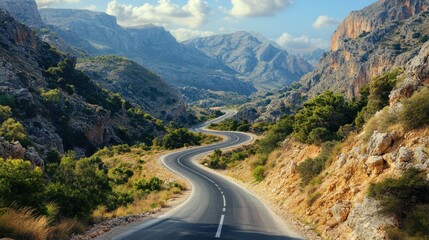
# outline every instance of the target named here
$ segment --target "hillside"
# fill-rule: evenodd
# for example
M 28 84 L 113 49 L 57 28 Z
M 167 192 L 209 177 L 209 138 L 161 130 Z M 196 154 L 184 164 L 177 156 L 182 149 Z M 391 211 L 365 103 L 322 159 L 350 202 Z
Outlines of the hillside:
M 369 83 L 376 77 L 390 70 L 402 67 L 415 56 L 429 39 L 428 33 L 429 29 L 429 13 L 426 9 L 429 5 L 429 1 L 396 1 L 379 1 L 359 11 L 353 12 L 348 16 L 333 35 L 331 44 L 333 47 L 330 51 L 325 53 L 313 71 L 305 75 L 296 83 L 291 86 L 261 94 L 255 95 L 250 103 L 244 106 L 238 115 L 253 121 L 266 121 L 275 122 L 280 116 L 287 114 L 308 99 L 328 90 L 344 94 L 348 99 L 359 98 L 361 88 Z
M 340 25 L 332 37 L 331 44 L 331 51 L 320 60 L 314 71 L 303 77 L 300 81 L 308 95 L 313 96 L 326 90 L 332 90 L 346 94 L 349 99 L 355 96 L 359 96 L 359 91 L 361 87 L 370 82 L 372 78 L 395 67 L 403 66 L 419 51 L 421 47 L 429 38 L 427 34 L 429 30 L 429 14 L 427 10 L 429 6 L 429 1 L 423 0 L 402 1 L 396 0 L 383 0 L 375 3 L 359 11 L 352 12 Z
M 220 91 L 229 91 L 247 95 L 255 91 L 251 84 L 240 80 L 235 77 L 235 71 L 216 60 L 209 57 L 198 50 L 178 43 L 172 35 L 163 28 L 150 25 L 139 28 L 124 28 L 118 25 L 115 17 L 102 13 L 83 10 L 49 9 L 40 9 L 41 16 L 49 25 L 50 29 L 55 32 L 72 46 L 80 48 L 92 55 L 116 55 L 126 57 L 139 63 L 161 76 L 172 85 L 182 87 L 187 86 Z
M 138 141 L 150 143 L 155 136 L 163 135 L 165 131 L 162 125 L 156 119 L 139 114 L 136 108 L 132 108 L 118 95 L 113 94 L 99 87 L 94 83 L 83 73 L 75 69 L 75 59 L 69 58 L 39 39 L 31 29 L 19 23 L 0 9 L 0 29 L 2 33 L 0 37 L 0 79 L 0 104 L 7 110 L 1 121 L 3 121 L 10 117 L 22 124 L 24 136 L 12 137 L 6 140 L 19 140 L 29 152 L 35 155 L 39 153 L 41 157 L 45 158 L 48 151 L 52 149 L 61 153 L 70 150 L 76 150 L 80 156 L 94 152 L 98 148 L 107 145 Z M 4 142 L 2 156 L 6 158 L 11 156 L 6 147 L 9 143 Z M 16 147 L 20 148 L 21 143 L 13 143 Z M 34 157 L 42 164 L 40 157 Z
M 286 51 L 278 48 L 268 40 L 250 33 L 244 32 L 237 32 L 232 34 L 218 35 L 190 40 L 184 43 L 188 46 L 195 47 L 211 57 L 217 59 L 240 74 L 242 78 L 253 83 L 257 89 L 274 89 L 283 87 L 288 85 L 295 81 L 299 80 L 303 75 L 311 71 L 313 67 L 303 59 L 294 55 L 290 54 Z
M 79 60 L 76 67 L 86 73 L 91 79 L 99 84 L 104 88 L 114 93 L 118 93 L 131 103 L 139 106 L 144 111 L 166 122 L 174 121 L 178 123 L 186 124 L 188 115 L 187 108 L 178 90 L 169 85 L 157 75 L 134 62 L 121 57 L 109 56 L 86 58 Z
M 309 230 L 313 230 L 323 239 L 426 239 L 429 235 L 427 217 L 427 205 L 429 201 L 429 115 L 429 74 L 427 70 L 429 51 L 429 43 L 425 43 L 417 55 L 403 67 L 404 71 L 400 75 L 388 73 L 376 79 L 377 83 L 371 84 L 365 105 L 354 121 L 340 127 L 340 121 L 352 115 L 339 103 L 343 97 L 332 93 L 324 93 L 305 103 L 304 108 L 292 117 L 283 118 L 267 132 L 263 138 L 253 146 L 224 153 L 219 157 L 213 156 L 206 160 L 207 164 L 215 168 L 227 168 L 223 173 L 232 177 L 259 194 L 285 218 L 298 220 L 304 232 L 308 233 L 310 238 L 314 238 Z M 364 125 L 359 126 L 359 117 L 373 108 L 380 109 L 366 119 Z M 387 81 L 391 84 L 391 90 L 380 94 L 379 89 L 389 89 Z M 352 104 L 352 109 L 357 106 Z

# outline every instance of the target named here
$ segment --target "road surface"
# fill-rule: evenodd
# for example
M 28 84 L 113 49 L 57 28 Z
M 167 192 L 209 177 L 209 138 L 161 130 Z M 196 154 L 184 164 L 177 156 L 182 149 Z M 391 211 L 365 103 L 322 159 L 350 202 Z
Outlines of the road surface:
M 226 138 L 223 142 L 212 145 L 183 150 L 164 156 L 162 160 L 166 167 L 190 181 L 192 185 L 192 194 L 182 205 L 160 217 L 140 225 L 122 234 L 114 239 L 141 240 L 139 239 L 168 240 L 180 239 L 181 240 L 226 239 L 260 240 L 267 239 L 279 240 L 300 239 L 299 235 L 293 232 L 257 198 L 246 190 L 218 175 L 208 171 L 193 161 L 196 156 L 218 149 L 228 148 L 251 141 L 252 137 L 244 133 L 234 132 L 219 132 L 209 131 L 223 136 Z M 209 122 L 192 130 L 206 133 L 204 127 L 213 122 L 220 121 L 231 116 L 235 113 L 229 110 L 224 116 Z

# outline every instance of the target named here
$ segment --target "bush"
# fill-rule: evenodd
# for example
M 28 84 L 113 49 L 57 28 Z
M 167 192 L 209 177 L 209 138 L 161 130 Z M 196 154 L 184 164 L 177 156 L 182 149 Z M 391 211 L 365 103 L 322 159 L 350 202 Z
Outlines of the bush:
M 289 117 L 284 117 L 279 120 L 268 132 L 263 139 L 260 140 L 257 144 L 257 153 L 261 154 L 262 155 L 267 155 L 280 145 L 278 144 L 282 141 L 289 135 L 293 132 L 294 117 L 292 116 L 287 116 Z
M 186 129 L 182 128 L 178 128 L 180 129 L 175 129 L 170 131 L 169 133 L 164 136 L 163 141 L 162 139 L 164 148 L 169 149 L 173 149 L 180 148 L 185 146 L 185 144 L 190 145 L 199 145 L 201 141 L 201 139 L 198 135 L 194 134 Z
M 44 101 L 48 102 L 57 103 L 61 101 L 62 95 L 60 90 L 58 89 L 53 89 L 46 92 L 43 91 L 41 94 L 42 97 Z
M 148 181 L 144 179 L 141 179 L 133 184 L 135 189 L 138 190 L 148 193 L 152 191 L 160 191 L 162 188 L 163 181 L 160 179 L 156 177 L 153 177 Z
M 2 123 L 8 119 L 12 116 L 12 112 L 11 107 L 7 106 L 0 105 L 0 123 Z
M 429 88 L 425 88 L 420 91 L 415 93 L 412 97 L 404 101 L 403 102 L 404 106 L 402 110 L 399 115 L 399 119 L 402 125 L 408 130 L 416 129 L 425 126 L 429 123 Z
M 15 204 L 19 207 L 30 207 L 36 210 L 40 213 L 44 213 L 44 207 L 43 203 L 44 199 L 45 183 L 43 173 L 39 167 L 33 168 L 29 161 L 17 160 L 0 160 L 0 201 L 7 206 Z
M 263 180 L 264 178 L 265 171 L 263 166 L 260 165 L 258 166 L 254 169 L 253 168 L 252 174 L 254 178 L 255 181 L 259 182 Z
M 426 178 L 426 174 L 423 172 L 414 168 L 409 168 L 399 179 L 388 178 L 379 183 L 370 185 L 368 193 L 369 197 L 375 198 L 381 202 L 381 213 L 388 215 L 392 215 L 396 217 L 399 223 L 399 231 L 392 231 L 392 234 L 396 236 L 406 235 L 413 236 L 417 236 L 425 238 L 429 237 L 429 219 L 427 214 L 429 210 L 429 182 Z
M 342 125 L 352 123 L 355 117 L 355 113 L 353 105 L 348 103 L 342 95 L 334 93 L 330 91 L 327 91 L 304 103 L 304 107 L 296 114 L 293 127 L 294 135 L 300 141 L 312 144 L 319 143 L 330 140 L 334 140 L 337 138 L 336 133 Z
M 26 138 L 24 126 L 19 122 L 18 122 L 12 118 L 10 118 L 5 121 L 2 124 L 0 128 L 0 136 L 4 137 L 6 140 L 11 141 L 18 141 L 23 142 Z

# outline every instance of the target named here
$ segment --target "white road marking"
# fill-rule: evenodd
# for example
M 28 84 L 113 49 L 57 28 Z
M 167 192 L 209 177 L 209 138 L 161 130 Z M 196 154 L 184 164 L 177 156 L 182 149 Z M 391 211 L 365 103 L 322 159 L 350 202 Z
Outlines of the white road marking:
M 227 211 L 226 210 L 226 208 L 223 208 L 223 212 Z
M 224 195 L 222 195 L 223 198 L 223 202 L 225 208 L 226 206 L 226 200 Z
M 226 215 L 222 215 L 220 221 L 215 237 L 216 238 L 220 238 L 222 228 L 224 220 L 224 216 Z

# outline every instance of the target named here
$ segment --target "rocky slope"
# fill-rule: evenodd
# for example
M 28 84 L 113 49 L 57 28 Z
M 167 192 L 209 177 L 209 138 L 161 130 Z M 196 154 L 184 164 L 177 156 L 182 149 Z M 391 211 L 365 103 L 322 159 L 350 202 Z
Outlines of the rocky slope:
M 362 10 L 350 14 L 338 28 L 332 37 L 331 46 L 331 51 L 320 61 L 315 70 L 302 78 L 301 82 L 310 96 L 314 95 L 328 89 L 346 94 L 350 98 L 359 95 L 359 89 L 374 77 L 394 67 L 403 66 L 418 52 L 424 42 L 428 40 L 429 23 L 428 0 L 381 0 Z
M 249 94 L 255 91 L 251 84 L 240 80 L 235 77 L 235 71 L 216 60 L 209 57 L 198 50 L 178 43 L 172 35 L 163 28 L 150 25 L 139 28 L 122 28 L 116 22 L 116 18 L 107 14 L 82 10 L 40 9 L 42 17 L 49 25 L 51 29 L 56 32 L 71 45 L 82 49 L 92 55 L 101 55 L 112 54 L 127 57 L 145 66 L 160 75 L 172 85 L 183 87 L 188 86 L 206 89 L 236 92 L 242 94 Z
M 157 75 L 153 73 L 134 62 L 121 57 L 109 56 L 104 57 L 99 57 L 80 59 L 76 68 L 83 71 L 95 81 L 105 88 L 114 93 L 118 93 L 128 101 L 138 105 L 144 111 L 149 113 L 154 116 L 167 122 L 172 121 L 179 123 L 186 123 L 187 113 L 187 107 L 178 90 L 170 86 L 162 79 Z
M 163 133 L 163 129 L 155 119 L 144 117 L 135 112 L 127 111 L 123 105 L 120 96 L 116 96 L 100 88 L 81 72 L 74 69 L 75 60 L 66 57 L 48 44 L 40 40 L 31 29 L 20 23 L 0 9 L 0 29 L 1 33 L 0 38 L 0 104 L 10 106 L 12 110 L 12 117 L 23 124 L 29 140 L 25 145 L 34 148 L 43 158 L 49 150 L 55 149 L 61 153 L 65 151 L 74 149 L 81 155 L 92 152 L 98 148 L 109 144 L 129 142 L 136 140 L 146 141 L 150 142 L 153 137 Z
M 390 105 L 376 114 L 364 127 L 360 133 L 352 134 L 334 150 L 335 153 L 323 172 L 316 177 L 307 187 L 302 188 L 300 184 L 301 180 L 296 167 L 309 157 L 314 158 L 320 154 L 321 147 L 299 143 L 292 138 L 286 139 L 278 150 L 272 152 L 265 166 L 265 179 L 259 183 L 254 182 L 251 171 L 253 163 L 258 160 L 251 158 L 237 164 L 225 173 L 239 180 L 256 192 L 275 207 L 277 212 L 286 216 L 291 214 L 306 224 L 305 228 L 314 230 L 324 239 L 387 239 L 386 229 L 398 224 L 394 218 L 388 217 L 379 213 L 381 207 L 379 202 L 368 197 L 368 188 L 371 183 L 379 182 L 390 177 L 396 178 L 412 167 L 425 171 L 429 181 L 429 130 L 427 126 L 413 130 L 406 130 L 408 126 L 403 126 L 398 122 L 387 120 L 397 117 L 398 110 L 403 107 L 403 101 L 419 90 L 427 89 L 429 85 L 428 59 L 429 55 L 429 43 L 426 43 L 415 57 L 405 65 L 405 72 L 400 78 L 404 79 L 390 94 Z
M 288 52 L 277 47 L 268 40 L 247 32 L 236 32 L 236 33 L 199 38 L 191 40 L 185 42 L 186 45 L 199 49 L 209 56 L 217 59 L 236 71 L 240 74 L 242 78 L 247 79 L 253 83 L 256 88 L 261 89 L 274 89 L 286 86 L 297 80 L 302 76 L 312 70 L 312 66 L 302 58 L 289 54 Z
M 20 21 L 24 24 L 28 26 L 33 27 L 37 29 L 44 27 L 45 25 L 38 11 L 36 2 L 33 0 L 2 0 L 0 3 L 0 7 L 8 12 L 11 16 Z

